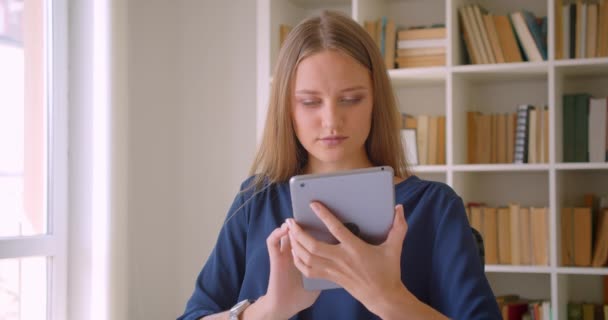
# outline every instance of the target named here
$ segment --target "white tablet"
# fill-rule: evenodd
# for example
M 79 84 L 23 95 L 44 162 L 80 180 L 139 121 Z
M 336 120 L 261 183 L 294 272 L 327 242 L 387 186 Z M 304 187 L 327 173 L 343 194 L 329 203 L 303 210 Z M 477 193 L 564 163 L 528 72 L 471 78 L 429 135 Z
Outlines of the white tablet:
M 328 209 L 354 233 L 368 243 L 377 245 L 385 241 L 394 219 L 394 173 L 392 168 L 388 166 L 382 166 L 324 174 L 314 174 L 294 176 L 290 180 L 290 191 L 294 218 L 300 226 L 317 239 L 329 243 L 339 242 L 332 236 L 323 223 L 310 208 L 310 202 L 317 201 L 323 203 Z M 303 277 L 304 287 L 309 290 L 320 290 L 341 287 L 330 281 Z

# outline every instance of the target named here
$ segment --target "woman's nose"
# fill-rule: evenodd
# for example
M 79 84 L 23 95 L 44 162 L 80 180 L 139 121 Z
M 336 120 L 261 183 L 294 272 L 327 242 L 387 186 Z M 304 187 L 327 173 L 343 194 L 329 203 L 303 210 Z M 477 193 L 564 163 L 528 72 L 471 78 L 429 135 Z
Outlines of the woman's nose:
M 333 129 L 338 127 L 341 125 L 343 116 L 342 115 L 342 110 L 340 110 L 339 106 L 337 101 L 332 100 L 328 102 L 323 106 L 322 117 L 322 124 L 324 128 L 329 128 Z

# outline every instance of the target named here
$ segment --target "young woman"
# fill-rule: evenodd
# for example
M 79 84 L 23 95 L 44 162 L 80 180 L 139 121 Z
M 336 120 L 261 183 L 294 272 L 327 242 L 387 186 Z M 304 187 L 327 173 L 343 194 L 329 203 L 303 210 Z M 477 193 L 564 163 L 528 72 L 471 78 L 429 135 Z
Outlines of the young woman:
M 326 12 L 302 22 L 291 31 L 279 55 L 274 77 L 266 125 L 261 144 L 251 170 L 252 176 L 244 182 L 230 210 L 215 247 L 196 282 L 194 292 L 181 319 L 406 319 L 500 319 L 499 310 L 486 278 L 461 199 L 450 187 L 440 183 L 421 180 L 409 172 L 404 157 L 399 131 L 400 116 L 382 58 L 374 42 L 356 22 L 339 14 Z M 333 245 L 318 242 L 298 226 L 291 211 L 288 179 L 297 174 L 331 172 L 389 164 L 395 171 L 395 218 L 387 240 L 379 246 L 369 245 L 352 234 L 319 202 L 310 205 L 340 243 Z M 301 274 L 331 280 L 344 288 L 322 291 L 308 291 L 302 288 Z

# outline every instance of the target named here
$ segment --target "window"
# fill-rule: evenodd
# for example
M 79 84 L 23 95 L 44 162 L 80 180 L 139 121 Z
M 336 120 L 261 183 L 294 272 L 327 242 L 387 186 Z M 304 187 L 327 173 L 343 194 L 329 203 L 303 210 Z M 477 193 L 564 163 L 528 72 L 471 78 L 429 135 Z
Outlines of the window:
M 50 319 L 65 319 L 66 296 L 67 182 L 67 156 L 66 55 L 66 15 L 64 0 L 0 0 L 0 320 Z

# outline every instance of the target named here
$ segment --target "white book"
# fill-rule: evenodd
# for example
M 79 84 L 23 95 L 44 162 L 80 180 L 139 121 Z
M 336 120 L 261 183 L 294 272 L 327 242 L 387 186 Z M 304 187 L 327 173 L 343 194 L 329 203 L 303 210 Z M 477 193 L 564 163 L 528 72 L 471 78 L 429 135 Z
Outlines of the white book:
M 418 165 L 417 145 L 416 136 L 416 129 L 402 129 L 401 132 L 403 147 L 405 151 L 406 159 L 407 163 L 411 165 Z
M 607 98 L 598 98 L 600 99 L 590 98 L 589 115 L 589 124 L 588 128 L 589 148 L 589 162 L 605 162 L 606 133 L 607 109 Z
M 428 137 L 429 115 L 418 115 L 417 118 L 417 133 L 416 133 L 418 157 L 418 163 L 421 165 L 428 165 L 428 161 L 427 157 L 428 153 Z
M 521 12 L 515 12 L 510 15 L 512 22 L 514 28 L 520 43 L 524 50 L 529 61 L 536 62 L 542 62 L 543 58 L 539 50 L 536 45 L 531 33 Z
M 579 17 L 581 17 L 580 26 L 580 33 L 575 36 L 580 37 L 580 46 L 579 51 L 580 57 L 577 58 L 585 58 L 586 56 L 586 46 L 587 46 L 586 42 L 587 10 L 587 3 L 583 1 L 582 5 L 582 9 L 580 14 Z
M 447 43 L 446 39 L 421 39 L 417 40 L 398 40 L 398 49 L 402 49 L 423 48 L 429 48 L 446 47 Z

